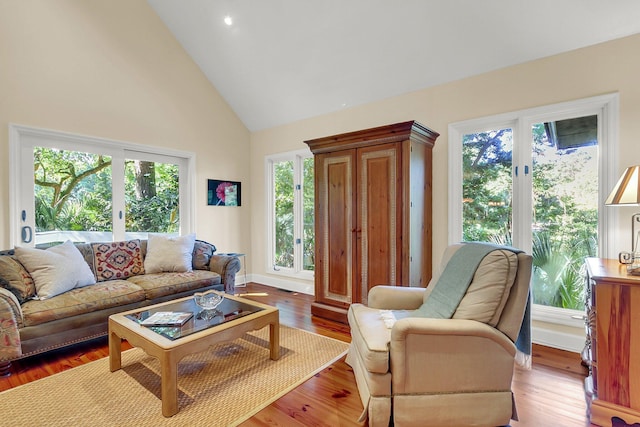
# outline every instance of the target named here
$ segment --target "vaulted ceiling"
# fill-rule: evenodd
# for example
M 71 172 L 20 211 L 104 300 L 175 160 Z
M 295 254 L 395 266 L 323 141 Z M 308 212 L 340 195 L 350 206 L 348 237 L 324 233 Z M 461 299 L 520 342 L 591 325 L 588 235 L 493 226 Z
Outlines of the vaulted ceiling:
M 383 99 L 517 64 L 634 34 L 640 32 L 640 1 L 636 0 L 396 0 L 147 0 L 151 6 L 248 128 L 255 131 Z M 233 19 L 230 26 L 224 22 L 225 16 Z

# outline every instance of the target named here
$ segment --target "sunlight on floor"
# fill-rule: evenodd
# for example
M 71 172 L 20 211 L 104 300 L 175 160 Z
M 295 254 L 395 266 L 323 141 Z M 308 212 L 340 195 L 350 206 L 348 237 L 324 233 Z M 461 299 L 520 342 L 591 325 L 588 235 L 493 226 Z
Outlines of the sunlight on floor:
M 238 296 L 268 296 L 269 294 L 265 292 L 250 292 L 248 293 L 236 293 L 233 295 Z

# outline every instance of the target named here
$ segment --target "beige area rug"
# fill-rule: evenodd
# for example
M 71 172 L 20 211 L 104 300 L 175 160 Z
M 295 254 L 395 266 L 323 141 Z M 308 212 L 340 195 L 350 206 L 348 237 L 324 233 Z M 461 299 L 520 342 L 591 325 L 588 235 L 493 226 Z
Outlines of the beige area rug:
M 186 357 L 179 364 L 178 376 L 179 412 L 171 418 L 164 418 L 161 413 L 159 363 L 138 348 L 125 351 L 122 356 L 122 369 L 113 373 L 109 371 L 108 357 L 0 393 L 0 426 L 154 426 L 222 426 L 237 425 L 311 377 L 344 355 L 349 344 L 298 329 L 280 326 L 281 358 L 277 361 L 270 361 L 268 347 L 268 328 L 248 334 L 237 340 L 211 347 L 209 351 Z

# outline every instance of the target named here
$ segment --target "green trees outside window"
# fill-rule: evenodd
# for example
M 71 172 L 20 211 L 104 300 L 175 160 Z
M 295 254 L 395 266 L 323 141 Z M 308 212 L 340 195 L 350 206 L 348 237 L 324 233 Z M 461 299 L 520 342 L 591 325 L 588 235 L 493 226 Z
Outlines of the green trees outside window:
M 293 190 L 294 186 L 294 172 L 293 161 L 283 161 L 274 163 L 275 211 L 275 258 L 274 262 L 275 266 L 292 269 L 294 265 L 294 194 Z
M 127 160 L 125 164 L 125 185 L 126 217 L 125 226 L 127 232 L 175 233 L 179 231 L 179 169 L 177 165 L 167 163 L 151 162 L 136 160 Z
M 38 147 L 34 148 L 34 172 L 35 218 L 36 232 L 55 231 L 112 231 L 111 157 L 88 153 Z
M 597 140 L 586 139 L 568 146 L 562 146 L 550 131 L 555 123 L 537 123 L 532 126 L 532 223 L 518 226 L 530 226 L 532 233 L 532 251 L 534 267 L 532 284 L 535 303 L 555 307 L 580 309 L 584 307 L 585 281 L 583 267 L 585 256 L 597 256 L 598 191 Z M 465 241 L 485 241 L 511 245 L 514 223 L 519 223 L 519 218 L 513 218 L 513 130 L 506 128 L 477 133 L 463 135 L 463 235 Z
M 112 172 L 112 157 L 89 153 L 41 147 L 34 147 L 34 184 L 36 232 L 59 231 L 108 232 L 113 231 Z M 125 160 L 125 231 L 170 233 L 179 231 L 179 170 L 177 165 L 136 160 Z
M 312 157 L 292 156 L 290 160 L 278 160 L 272 162 L 274 221 L 273 227 L 274 245 L 274 269 L 284 268 L 294 270 L 313 271 L 315 267 L 314 250 L 314 165 Z

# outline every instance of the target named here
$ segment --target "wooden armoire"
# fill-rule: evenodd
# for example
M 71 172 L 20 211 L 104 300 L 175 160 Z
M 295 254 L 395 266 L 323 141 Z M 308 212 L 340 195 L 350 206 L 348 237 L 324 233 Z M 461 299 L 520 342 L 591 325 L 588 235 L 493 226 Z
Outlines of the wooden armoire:
M 313 315 L 344 322 L 349 305 L 354 302 L 366 303 L 369 289 L 380 284 L 399 286 L 425 287 L 428 283 L 432 272 L 432 149 L 439 134 L 414 121 L 400 123 L 306 141 L 314 155 L 315 183 L 315 299 L 311 309 Z

